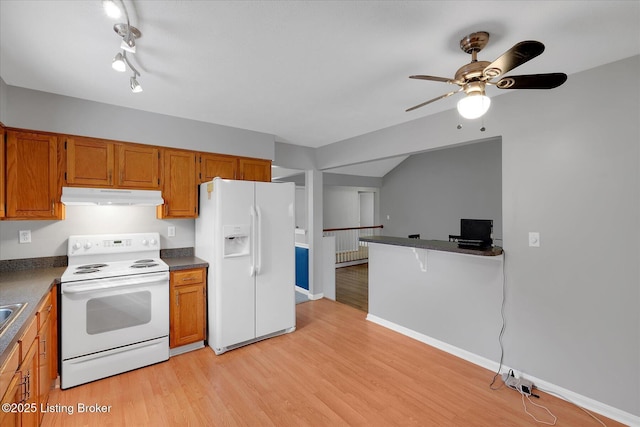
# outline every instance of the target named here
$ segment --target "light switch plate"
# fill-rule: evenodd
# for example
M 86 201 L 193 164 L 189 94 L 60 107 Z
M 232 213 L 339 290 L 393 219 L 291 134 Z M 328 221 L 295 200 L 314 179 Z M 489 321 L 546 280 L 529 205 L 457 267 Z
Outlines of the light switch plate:
M 529 232 L 529 246 L 532 247 L 539 247 L 540 245 L 540 233 L 538 232 Z

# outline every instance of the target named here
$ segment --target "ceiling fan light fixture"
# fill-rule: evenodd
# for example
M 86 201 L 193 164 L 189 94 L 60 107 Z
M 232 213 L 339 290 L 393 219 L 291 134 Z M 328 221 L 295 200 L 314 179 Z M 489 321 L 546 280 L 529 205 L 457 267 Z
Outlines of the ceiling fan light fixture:
M 118 52 L 114 58 L 112 62 L 112 68 L 117 71 L 120 72 L 125 72 L 126 70 L 126 64 L 123 56 L 121 52 Z
M 457 104 L 457 110 L 462 117 L 466 119 L 475 119 L 483 116 L 489 109 L 491 102 L 490 98 L 482 93 L 472 93 L 459 100 Z

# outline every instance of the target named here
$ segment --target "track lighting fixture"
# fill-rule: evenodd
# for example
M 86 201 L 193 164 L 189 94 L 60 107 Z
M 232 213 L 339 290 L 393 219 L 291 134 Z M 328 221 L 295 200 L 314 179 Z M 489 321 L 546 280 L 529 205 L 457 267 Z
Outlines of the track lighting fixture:
M 137 79 L 140 75 L 137 69 L 131 63 L 127 57 L 127 53 L 136 53 L 136 40 L 142 36 L 141 32 L 137 28 L 130 25 L 128 13 L 123 0 L 119 0 L 117 4 L 115 0 L 103 0 L 103 6 L 105 11 L 110 17 L 119 18 L 123 11 L 126 18 L 126 23 L 118 23 L 113 26 L 114 30 L 122 39 L 120 47 L 123 51 L 117 53 L 112 62 L 112 68 L 119 72 L 126 72 L 127 65 L 133 71 L 133 75 L 130 79 L 130 87 L 133 93 L 137 93 L 142 92 L 142 88 Z

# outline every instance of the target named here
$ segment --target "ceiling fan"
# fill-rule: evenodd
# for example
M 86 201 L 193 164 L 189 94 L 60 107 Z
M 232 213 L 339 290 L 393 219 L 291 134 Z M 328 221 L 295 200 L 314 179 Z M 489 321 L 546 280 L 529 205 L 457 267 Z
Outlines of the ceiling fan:
M 480 31 L 471 34 L 463 38 L 460 42 L 460 48 L 466 53 L 472 56 L 471 62 L 458 69 L 453 79 L 424 75 L 413 75 L 409 78 L 442 82 L 459 86 L 461 87 L 456 90 L 414 106 L 406 110 L 408 112 L 453 95 L 464 90 L 466 96 L 458 102 L 457 107 L 459 112 L 464 118 L 473 119 L 480 117 L 490 108 L 490 98 L 485 95 L 485 85 L 494 85 L 500 89 L 553 89 L 563 84 L 567 79 L 567 75 L 563 73 L 554 73 L 510 76 L 504 77 L 497 81 L 490 81 L 499 77 L 541 54 L 544 50 L 544 45 L 537 41 L 525 41 L 519 42 L 493 62 L 477 61 L 477 55 L 487 44 L 489 40 L 489 32 Z

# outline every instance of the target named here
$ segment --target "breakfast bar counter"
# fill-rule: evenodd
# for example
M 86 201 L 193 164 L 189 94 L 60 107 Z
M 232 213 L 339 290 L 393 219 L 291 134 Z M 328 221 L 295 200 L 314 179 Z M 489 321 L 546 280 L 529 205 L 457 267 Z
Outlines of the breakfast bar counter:
M 499 360 L 500 352 L 497 339 L 501 326 L 501 315 L 504 254 L 501 247 L 492 247 L 485 249 L 461 248 L 454 242 L 415 239 L 386 236 L 372 236 L 359 239 L 368 243 L 369 259 L 368 275 L 369 285 L 369 311 L 367 319 L 422 341 L 458 355 L 473 354 L 485 360 Z
M 501 255 L 504 251 L 499 247 L 491 247 L 483 249 L 467 247 L 461 247 L 455 242 L 436 240 L 427 240 L 389 236 L 371 236 L 367 237 L 361 237 L 360 241 L 371 243 L 378 243 L 390 245 L 409 247 L 467 254 L 471 255 L 486 256 L 494 256 Z

